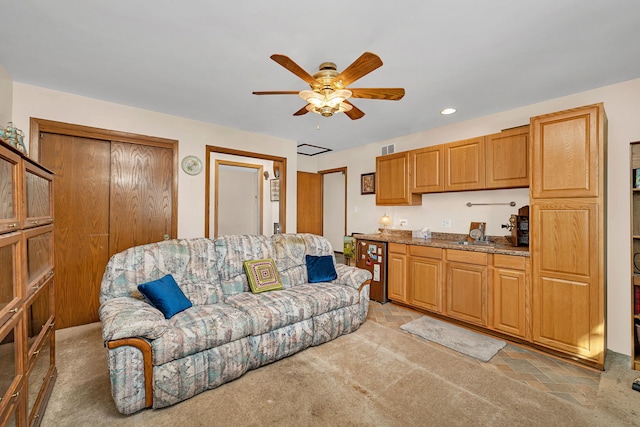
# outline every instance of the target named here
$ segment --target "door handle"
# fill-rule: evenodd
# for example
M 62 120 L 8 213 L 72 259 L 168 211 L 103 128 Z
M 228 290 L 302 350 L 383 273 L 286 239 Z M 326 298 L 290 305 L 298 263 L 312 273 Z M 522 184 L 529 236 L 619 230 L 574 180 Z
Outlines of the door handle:
M 165 241 L 170 239 L 170 236 L 168 234 L 164 234 L 163 237 L 163 238 Z

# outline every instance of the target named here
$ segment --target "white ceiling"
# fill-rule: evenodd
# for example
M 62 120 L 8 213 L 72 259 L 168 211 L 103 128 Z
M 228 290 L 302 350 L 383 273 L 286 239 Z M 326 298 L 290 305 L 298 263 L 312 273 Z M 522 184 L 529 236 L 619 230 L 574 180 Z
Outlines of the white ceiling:
M 314 2 L 299 0 L 241 0 L 231 1 L 195 0 L 123 0 L 101 1 L 71 0 L 0 0 L 0 63 L 15 81 L 278 137 L 337 150 L 346 149 L 640 77 L 640 3 L 636 0 L 395 0 L 325 0 Z M 354 122 L 341 113 L 329 119 L 310 113 L 298 118 L 291 115 L 306 104 L 297 96 L 254 96 L 251 91 L 308 89 L 306 83 L 268 58 L 275 53 L 287 55 L 312 75 L 322 61 L 335 62 L 341 71 L 365 51 L 377 53 L 385 64 L 350 87 L 404 87 L 407 95 L 400 101 L 356 99 L 352 102 L 367 114 Z M 441 116 L 438 111 L 453 105 L 459 112 L 451 116 Z

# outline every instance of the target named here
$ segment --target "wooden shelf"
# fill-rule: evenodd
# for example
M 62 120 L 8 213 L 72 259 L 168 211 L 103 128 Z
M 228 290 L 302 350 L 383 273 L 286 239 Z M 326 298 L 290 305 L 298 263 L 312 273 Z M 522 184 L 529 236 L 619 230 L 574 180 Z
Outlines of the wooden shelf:
M 640 274 L 638 273 L 634 273 L 633 276 L 633 284 L 636 285 L 640 285 Z

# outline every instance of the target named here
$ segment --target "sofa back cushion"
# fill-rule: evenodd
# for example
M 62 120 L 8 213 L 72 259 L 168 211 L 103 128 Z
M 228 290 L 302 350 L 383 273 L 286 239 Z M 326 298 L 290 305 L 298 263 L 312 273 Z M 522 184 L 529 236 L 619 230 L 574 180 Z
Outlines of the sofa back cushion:
M 242 292 L 250 292 L 249 283 L 243 265 L 244 261 L 248 261 L 262 259 L 273 259 L 273 254 L 272 247 L 269 238 L 263 235 L 229 235 L 216 238 L 214 242 L 216 255 L 216 263 L 219 275 L 221 287 L 224 296 L 227 296 Z
M 216 260 L 214 240 L 205 238 L 192 238 L 190 239 L 177 239 L 159 242 L 130 248 L 113 256 L 108 263 L 102 279 L 100 301 L 102 303 L 109 299 L 119 297 L 130 297 L 142 299 L 137 285 L 161 278 L 168 274 L 172 275 L 186 297 L 195 305 L 211 304 L 222 301 L 222 293 Z
M 303 284 L 308 283 L 308 278 L 306 266 L 306 255 L 320 256 L 329 255 L 333 256 L 333 250 L 328 240 L 321 236 L 305 233 L 297 234 L 276 234 L 271 237 L 274 253 L 274 259 L 279 272 L 281 281 L 285 289 Z

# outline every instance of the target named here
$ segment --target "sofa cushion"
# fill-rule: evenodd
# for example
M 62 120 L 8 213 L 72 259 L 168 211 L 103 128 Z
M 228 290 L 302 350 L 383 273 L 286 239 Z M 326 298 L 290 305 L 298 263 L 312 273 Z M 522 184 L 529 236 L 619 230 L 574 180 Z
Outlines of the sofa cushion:
M 275 290 L 279 290 L 283 289 L 273 259 L 265 259 L 263 260 L 252 260 L 244 261 L 243 265 L 248 279 L 251 290 L 253 293 L 257 293 Z
M 337 279 L 337 273 L 335 268 L 333 256 L 331 255 L 320 256 L 306 255 L 306 265 L 309 283 L 328 282 Z
M 243 264 L 245 260 L 268 259 L 273 259 L 272 247 L 268 237 L 261 235 L 231 235 L 227 236 L 221 236 L 215 239 L 216 263 L 220 278 L 221 287 L 225 297 L 233 294 L 250 291 L 249 283 L 245 273 Z
M 317 316 L 324 313 L 359 303 L 359 291 L 355 288 L 324 282 L 319 283 L 300 285 L 286 291 L 303 301 L 311 307 L 312 316 Z
M 172 275 L 166 275 L 160 279 L 138 285 L 140 291 L 153 306 L 162 312 L 166 319 L 169 319 L 178 313 L 192 306 L 191 302 L 180 289 Z
M 196 306 L 177 314 L 168 321 L 169 325 L 165 333 L 159 338 L 152 341 L 153 365 L 159 365 L 174 360 L 248 336 L 249 332 L 249 320 L 246 314 L 224 303 Z
M 313 314 L 310 302 L 305 298 L 300 298 L 297 294 L 293 294 L 286 290 L 275 292 L 270 292 L 255 294 L 247 292 L 233 295 L 228 297 L 225 302 L 247 314 L 251 325 L 250 330 L 251 335 L 255 336 L 310 318 Z
M 281 281 L 285 289 L 308 283 L 308 279 L 305 260 L 306 255 L 320 256 L 333 255 L 333 250 L 328 240 L 321 236 L 305 233 L 297 234 L 279 234 L 271 236 L 271 241 L 273 245 L 274 259 L 279 272 Z

